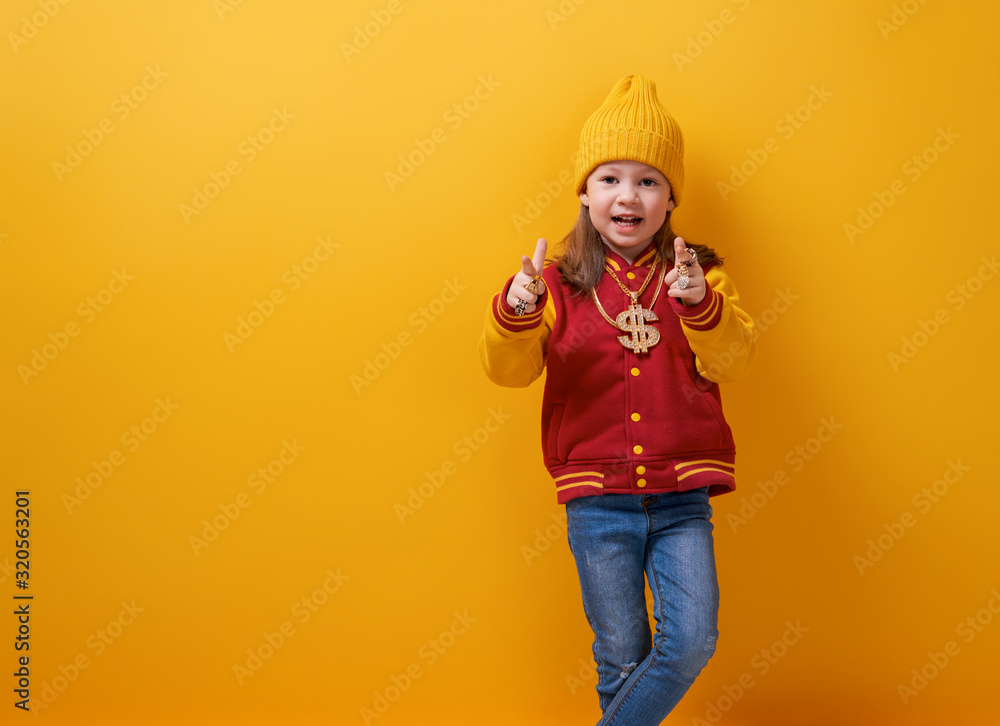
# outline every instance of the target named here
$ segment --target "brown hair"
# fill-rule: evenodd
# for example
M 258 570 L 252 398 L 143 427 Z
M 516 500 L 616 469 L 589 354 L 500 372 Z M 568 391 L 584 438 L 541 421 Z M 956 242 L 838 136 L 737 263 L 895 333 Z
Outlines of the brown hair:
M 590 218 L 588 207 L 582 203 L 576 224 L 561 242 L 560 252 L 553 261 L 560 273 L 561 280 L 575 290 L 573 294 L 588 294 L 596 287 L 604 273 L 606 247 Z M 677 236 L 670 227 L 671 212 L 667 212 L 665 221 L 653 237 L 659 259 L 672 266 L 674 261 L 674 241 Z M 696 251 L 699 263 L 703 266 L 712 263 L 721 265 L 724 260 L 712 248 L 692 242 L 685 237 L 686 245 Z

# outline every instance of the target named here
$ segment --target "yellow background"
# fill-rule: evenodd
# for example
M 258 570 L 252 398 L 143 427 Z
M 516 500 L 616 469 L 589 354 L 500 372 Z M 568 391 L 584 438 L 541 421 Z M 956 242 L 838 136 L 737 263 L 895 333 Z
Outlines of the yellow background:
M 722 597 L 719 650 L 670 720 L 690 724 L 724 706 L 720 724 L 992 724 L 999 627 L 988 606 L 1000 581 L 996 528 L 996 288 L 980 258 L 996 256 L 998 8 L 986 2 L 538 2 L 73 2 L 14 0 L 0 8 L 3 155 L 0 220 L 0 304 L 3 314 L 3 592 L 14 596 L 14 491 L 31 489 L 31 696 L 55 695 L 37 715 L 48 723 L 589 724 L 599 717 L 580 590 L 539 446 L 540 382 L 525 390 L 498 389 L 483 376 L 475 352 L 487 303 L 541 235 L 556 243 L 574 222 L 579 201 L 562 185 L 583 121 L 624 73 L 649 75 L 686 134 L 687 187 L 675 218 L 679 231 L 722 252 L 748 312 L 765 322 L 752 374 L 722 391 L 739 450 L 737 492 L 713 500 Z M 15 617 L 0 619 L 4 723 L 34 720 L 13 707 Z M 898 689 L 952 640 L 960 649 L 906 704 Z M 75 506 L 65 498 L 117 449 L 124 462 Z M 277 288 L 284 299 L 239 345 L 225 339 Z M 957 463 L 969 468 L 925 512 L 913 500 Z M 197 215 L 181 212 L 232 161 L 240 170 Z M 809 629 L 762 674 L 761 657 L 791 622 Z M 740 525 L 733 518 L 779 469 L 789 479 Z M 104 118 L 114 125 L 69 173 L 54 168 L 99 127 Z M 860 236 L 844 231 L 880 194 L 893 202 Z M 72 322 L 79 327 L 38 371 L 31 361 Z M 252 160 L 240 147 L 272 122 L 281 127 Z M 745 163 L 750 176 L 726 196 L 717 187 Z M 148 438 L 131 451 L 121 437 L 147 419 Z M 267 465 L 282 472 L 261 492 L 249 477 Z M 227 526 L 202 548 L 191 544 L 219 516 Z M 882 557 L 860 571 L 857 559 L 883 536 Z M 967 643 L 958 626 L 978 613 L 986 624 Z M 295 630 L 270 654 L 263 645 L 284 623 Z M 440 487 L 420 499 L 421 481 L 444 467 Z M 239 682 L 251 649 L 271 656 Z M 302 623 L 302 598 L 323 603 Z M 914 179 L 912 156 L 934 160 Z M 294 266 L 313 271 L 293 290 Z M 286 441 L 301 449 L 276 466 Z M 816 440 L 825 419 L 843 427 Z M 320 237 L 336 248 L 313 257 Z M 887 533 L 909 513 L 899 540 Z M 796 465 L 796 446 L 814 450 Z M 107 287 L 122 270 L 134 279 Z

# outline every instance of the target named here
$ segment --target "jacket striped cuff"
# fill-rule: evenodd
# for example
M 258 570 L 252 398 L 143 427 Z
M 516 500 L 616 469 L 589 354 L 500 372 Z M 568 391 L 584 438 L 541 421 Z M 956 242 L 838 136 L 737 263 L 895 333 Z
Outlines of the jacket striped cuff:
M 541 323 L 548 294 L 547 285 L 545 292 L 537 298 L 535 311 L 528 313 L 518 317 L 513 307 L 506 302 L 507 295 L 514 278 L 512 276 L 504 287 L 503 291 L 494 297 L 491 306 L 495 320 L 500 327 L 512 332 L 519 332 L 535 328 Z
M 721 319 L 724 299 L 722 294 L 713 290 L 710 284 L 706 281 L 706 294 L 704 298 L 697 306 L 687 306 L 677 298 L 670 298 L 673 307 L 683 323 L 688 329 L 701 331 L 709 330 L 717 326 Z

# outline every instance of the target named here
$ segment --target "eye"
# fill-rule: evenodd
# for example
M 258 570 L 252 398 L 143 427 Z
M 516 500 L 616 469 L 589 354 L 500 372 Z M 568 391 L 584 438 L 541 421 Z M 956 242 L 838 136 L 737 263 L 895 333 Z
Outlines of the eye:
M 611 176 L 605 176 L 600 179 L 601 183 L 602 182 L 614 183 L 616 181 L 615 177 Z
M 644 186 L 650 187 L 656 185 L 657 182 L 654 179 L 648 178 L 641 180 L 640 184 Z

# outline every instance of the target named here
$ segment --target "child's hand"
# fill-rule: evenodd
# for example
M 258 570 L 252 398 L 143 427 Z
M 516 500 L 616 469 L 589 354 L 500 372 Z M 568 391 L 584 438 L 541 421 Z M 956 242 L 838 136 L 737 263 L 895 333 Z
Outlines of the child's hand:
M 538 294 L 532 294 L 525 289 L 525 285 L 532 281 L 534 276 L 542 274 L 547 247 L 547 241 L 541 237 L 537 242 L 533 257 L 522 256 L 522 269 L 515 276 L 508 292 L 506 300 L 509 306 L 516 308 L 519 300 L 525 301 L 526 305 L 523 312 L 530 313 L 535 310 L 535 303 L 540 295 L 544 293 L 545 289 L 544 282 L 539 279 L 536 284 Z
M 696 262 L 690 262 L 691 257 L 686 250 L 686 244 L 681 237 L 676 237 L 674 242 L 675 254 L 675 265 L 673 269 L 669 270 L 665 277 L 665 282 L 669 286 L 668 295 L 678 298 L 687 306 L 695 306 L 703 300 L 707 292 L 702 267 Z M 677 266 L 687 261 L 687 272 L 690 284 L 683 290 L 677 287 L 678 273 Z

